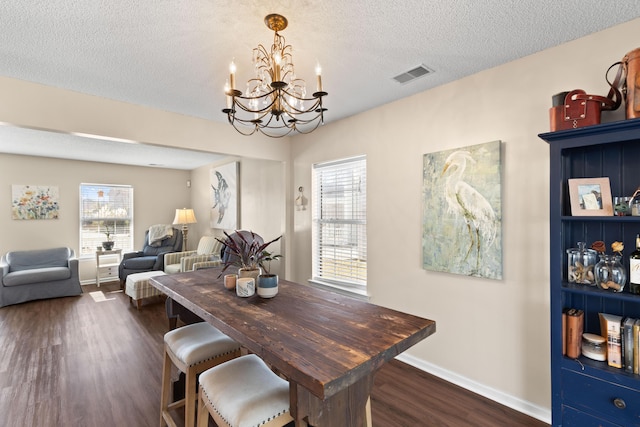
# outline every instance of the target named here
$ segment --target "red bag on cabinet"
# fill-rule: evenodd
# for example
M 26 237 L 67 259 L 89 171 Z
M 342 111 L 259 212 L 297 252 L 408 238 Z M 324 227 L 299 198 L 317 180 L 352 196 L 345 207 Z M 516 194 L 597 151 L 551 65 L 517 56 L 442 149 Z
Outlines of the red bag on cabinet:
M 617 100 L 610 97 L 606 97 L 586 94 L 585 90 L 576 89 L 570 92 L 558 94 L 554 96 L 554 105 L 550 110 L 550 125 L 551 131 L 563 130 L 599 124 L 601 121 L 601 110 L 614 110 L 620 105 L 620 97 L 618 96 Z M 562 105 L 556 105 L 562 100 Z

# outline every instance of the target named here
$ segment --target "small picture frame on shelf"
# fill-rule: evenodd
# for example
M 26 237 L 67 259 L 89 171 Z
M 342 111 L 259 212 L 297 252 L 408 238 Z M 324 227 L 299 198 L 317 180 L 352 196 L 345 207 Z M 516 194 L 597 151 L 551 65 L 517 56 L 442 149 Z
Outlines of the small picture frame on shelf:
M 610 182 L 608 177 L 602 177 L 600 178 L 584 178 L 568 179 L 570 200 L 571 204 L 571 216 L 613 216 L 613 206 L 611 194 Z

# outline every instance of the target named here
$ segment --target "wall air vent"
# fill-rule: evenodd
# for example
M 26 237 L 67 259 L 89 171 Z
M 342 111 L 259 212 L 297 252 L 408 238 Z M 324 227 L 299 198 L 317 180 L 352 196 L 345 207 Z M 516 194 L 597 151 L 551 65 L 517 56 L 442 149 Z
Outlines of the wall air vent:
M 401 84 L 405 84 L 418 78 L 428 74 L 433 73 L 433 71 L 422 64 L 408 71 L 393 77 L 394 80 Z

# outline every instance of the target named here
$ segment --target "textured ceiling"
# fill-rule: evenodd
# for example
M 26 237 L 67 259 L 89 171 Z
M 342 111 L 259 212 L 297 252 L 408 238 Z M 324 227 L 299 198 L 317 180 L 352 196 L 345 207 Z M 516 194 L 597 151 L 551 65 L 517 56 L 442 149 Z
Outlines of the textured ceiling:
M 323 86 L 327 92 L 325 123 L 331 122 L 601 30 L 640 16 L 640 2 L 624 0 L 472 0 L 450 1 L 406 0 L 401 2 L 353 0 L 245 0 L 227 1 L 205 0 L 80 0 L 16 0 L 0 2 L 0 75 L 221 122 L 225 121 L 222 89 L 228 74 L 228 64 L 234 57 L 238 68 L 237 80 L 241 82 L 251 77 L 251 51 L 258 44 L 271 44 L 273 33 L 262 23 L 265 15 L 276 12 L 288 17 L 289 27 L 281 33 L 293 47 L 293 57 L 298 76 L 313 84 L 316 61 L 323 66 Z M 393 77 L 423 63 L 434 72 L 402 86 Z M 4 140 L 5 127 L 0 127 L 0 151 L 11 152 Z

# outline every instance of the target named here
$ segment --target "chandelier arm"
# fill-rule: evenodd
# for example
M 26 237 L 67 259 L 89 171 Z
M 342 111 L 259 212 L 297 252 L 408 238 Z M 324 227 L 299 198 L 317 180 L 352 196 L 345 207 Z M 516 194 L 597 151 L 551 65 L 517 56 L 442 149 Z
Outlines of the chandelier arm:
M 316 121 L 320 118 L 321 118 L 321 114 L 319 113 L 317 113 L 314 117 L 309 119 L 295 118 L 293 119 L 296 124 L 299 125 L 306 125 L 310 123 L 312 123 Z
M 242 110 L 248 113 L 256 113 L 261 114 L 270 112 L 273 108 L 276 102 L 276 99 L 273 99 L 271 103 L 262 108 L 257 110 L 251 109 L 251 108 L 236 100 L 233 104 L 236 105 Z M 248 98 L 244 97 L 241 99 L 252 100 L 254 99 L 252 98 Z
M 296 119 L 290 122 L 289 126 L 284 120 L 280 126 L 271 126 L 270 124 L 274 116 L 270 116 L 269 120 L 265 123 L 261 123 L 261 120 L 244 120 L 236 117 L 232 113 L 228 113 L 228 117 L 229 121 L 237 132 L 245 136 L 249 136 L 253 134 L 257 131 L 267 136 L 275 138 L 280 138 L 288 135 L 295 130 L 297 132 L 303 134 L 307 134 L 312 132 L 318 128 L 323 122 L 323 111 L 320 111 L 313 119 L 305 120 Z M 284 129 L 288 129 L 286 133 L 282 134 L 270 133 L 264 129 L 279 130 Z M 316 123 L 314 127 L 307 129 L 301 128 L 297 125 L 301 124 L 306 125 L 315 121 Z M 236 124 L 236 121 L 252 131 L 248 132 L 242 131 Z
M 296 132 L 300 133 L 301 134 L 308 134 L 316 130 L 319 126 L 319 125 L 323 123 L 323 120 L 318 120 L 314 127 L 306 130 L 301 129 L 296 127 Z
M 317 108 L 321 103 L 322 96 L 309 98 L 304 98 L 283 88 L 279 89 L 274 89 L 262 95 L 258 99 L 268 98 L 268 97 L 272 98 L 271 103 L 264 107 L 258 110 L 252 109 L 240 101 L 239 100 L 251 101 L 256 100 L 256 97 L 240 95 L 233 96 L 233 104 L 238 106 L 241 109 L 249 113 L 262 113 L 270 111 L 275 104 L 277 99 L 279 99 L 292 109 L 291 110 L 298 114 L 302 114 L 311 112 L 317 109 Z M 313 104 L 308 108 L 304 110 L 295 107 L 289 103 L 286 95 L 297 100 L 305 102 L 309 101 L 313 101 Z
M 301 101 L 312 101 L 316 102 L 323 98 L 321 97 L 327 95 L 323 95 L 316 97 L 307 98 L 299 97 L 293 93 L 289 92 L 286 88 L 282 89 L 281 89 L 285 94 L 293 97 Z
M 273 89 L 269 92 L 258 96 L 248 96 L 238 95 L 233 98 L 233 104 L 238 106 L 241 109 L 249 113 L 258 113 L 262 114 L 271 110 L 275 104 L 279 96 L 271 96 L 280 89 Z M 256 100 L 264 99 L 266 98 L 270 98 L 272 99 L 271 103 L 260 109 L 256 110 L 250 108 L 237 99 L 243 100 L 249 102 Z M 256 80 L 257 79 L 253 79 L 249 81 Z
M 289 60 L 288 62 L 292 64 L 293 63 L 292 56 L 292 51 L 293 49 L 291 45 L 286 45 L 281 51 L 282 59 L 288 58 Z
M 277 130 L 284 129 L 291 129 L 291 126 L 287 126 L 285 122 L 279 126 L 271 126 L 270 123 L 273 119 L 272 115 L 266 123 L 259 119 L 250 120 L 242 119 L 235 117 L 232 122 L 232 123 L 237 130 L 244 135 L 250 135 L 254 133 L 262 128 L 273 129 Z M 246 133 L 241 131 L 235 124 L 236 122 L 241 124 L 246 127 L 253 129 L 251 133 Z
M 237 121 L 235 117 L 232 113 L 228 113 L 228 117 L 229 123 L 233 126 L 236 131 L 245 136 L 250 136 L 254 134 L 258 128 L 257 126 L 254 126 L 251 132 L 247 133 L 242 131 L 235 123 Z
M 292 76 L 295 74 L 292 66 L 291 69 L 287 69 L 283 74 L 281 78 L 282 81 L 286 81 L 286 77 L 289 75 L 293 75 Z M 292 79 L 289 85 L 291 85 L 294 83 L 292 82 L 300 81 L 304 82 L 304 80 L 298 79 Z
M 261 44 L 259 44 L 258 47 L 257 47 L 253 49 L 254 53 L 258 53 L 255 55 L 254 54 L 254 58 L 257 58 L 261 56 L 263 58 L 268 58 L 269 56 L 269 54 L 265 47 Z
M 259 132 L 269 137 L 274 138 L 281 138 L 287 136 L 295 130 L 297 131 L 297 129 L 291 128 L 286 132 L 281 134 L 273 133 L 273 134 L 266 131 L 264 130 L 267 129 L 275 129 L 273 128 L 262 127 L 257 129 Z
M 284 99 L 284 103 L 290 108 L 285 110 L 289 113 L 300 114 L 302 114 L 311 113 L 315 111 L 319 105 L 318 99 L 311 107 L 307 108 L 309 109 L 302 110 L 290 104 L 286 97 Z
M 267 128 L 282 129 L 287 127 L 284 125 L 276 126 L 275 124 L 271 126 L 272 121 L 274 121 L 275 117 L 273 114 L 268 115 L 270 114 L 267 113 L 268 119 L 265 123 L 263 120 L 263 122 L 259 124 L 259 128 Z

